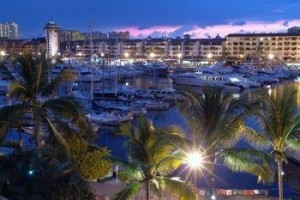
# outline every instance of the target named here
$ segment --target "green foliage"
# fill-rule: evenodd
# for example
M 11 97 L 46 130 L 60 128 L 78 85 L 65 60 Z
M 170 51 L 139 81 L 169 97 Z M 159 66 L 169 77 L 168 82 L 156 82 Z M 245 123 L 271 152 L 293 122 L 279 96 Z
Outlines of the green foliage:
M 112 159 L 115 163 L 121 165 L 121 169 L 118 174 L 118 176 L 123 182 L 128 183 L 126 187 L 115 195 L 113 198 L 117 200 L 122 199 L 132 199 L 144 185 L 148 194 L 150 189 L 158 194 L 162 194 L 170 192 L 179 196 L 183 199 L 197 199 L 192 187 L 183 183 L 182 184 L 178 181 L 172 181 L 173 185 L 176 185 L 176 189 L 174 189 L 167 187 L 171 180 L 168 181 L 164 178 L 168 176 L 185 161 L 185 158 L 182 150 L 186 145 L 185 140 L 178 129 L 166 128 L 155 128 L 150 121 L 144 118 L 140 118 L 135 126 L 121 130 L 126 130 L 125 134 L 128 138 L 127 145 L 128 155 L 129 157 L 128 162 L 119 160 L 115 158 Z M 147 187 L 148 184 L 151 188 Z
M 203 92 L 199 94 L 192 92 L 185 92 L 187 99 L 184 103 L 180 108 L 181 111 L 187 120 L 198 144 L 202 144 L 204 148 L 209 148 L 213 152 L 227 147 L 231 147 L 238 141 L 241 131 L 244 126 L 243 122 L 244 112 L 236 113 L 236 110 L 246 111 L 247 107 L 243 101 L 236 100 L 229 94 L 223 93 L 221 89 L 203 88 Z
M 87 182 L 86 183 L 76 171 L 71 163 L 55 158 L 55 149 L 42 147 L 37 152 L 36 150 L 27 152 L 18 151 L 9 156 L 0 157 L 0 194 L 9 199 L 28 200 L 26 199 L 37 200 L 41 199 L 46 200 L 96 200 Z
M 111 162 L 106 159 L 102 159 L 109 156 L 111 156 L 110 155 L 109 151 L 105 148 L 93 149 L 89 148 L 87 143 L 85 140 L 77 138 L 72 138 L 69 142 L 69 144 L 71 152 L 71 158 L 78 170 L 82 177 L 88 180 L 92 180 L 103 177 L 108 174 L 108 173 L 111 168 Z
M 32 119 L 29 123 L 33 123 L 34 129 L 33 137 L 36 140 L 39 147 L 46 143 L 58 146 L 68 154 L 69 152 L 66 140 L 70 135 L 77 135 L 79 132 L 84 139 L 89 139 L 93 137 L 92 130 L 88 121 L 81 112 L 80 105 L 73 97 L 62 97 L 54 98 L 54 95 L 62 83 L 71 81 L 75 79 L 74 73 L 68 70 L 64 70 L 57 76 L 50 80 L 48 74 L 48 72 L 52 67 L 46 59 L 42 56 L 35 56 L 28 54 L 16 57 L 16 64 L 19 65 L 19 76 L 15 78 L 12 76 L 12 81 L 9 97 L 19 101 L 21 103 L 3 108 L 0 109 L 1 122 L 0 125 L 0 139 L 4 137 L 9 128 L 19 128 L 25 124 L 24 118 L 25 114 Z M 46 134 L 41 134 L 40 128 L 45 125 L 48 130 Z M 66 129 L 65 124 L 72 128 Z M 1 66 L 1 68 L 5 68 L 5 66 Z M 6 68 L 6 72 L 9 73 L 9 72 Z M 81 129 L 80 133 L 78 129 Z
M 267 154 L 261 151 L 257 151 L 252 149 L 225 149 L 227 150 L 220 151 L 218 154 L 218 158 L 221 159 L 228 168 L 236 172 L 247 172 L 252 174 L 258 177 L 258 182 L 271 183 L 274 181 L 274 174 L 272 166 L 272 162 L 271 157 Z

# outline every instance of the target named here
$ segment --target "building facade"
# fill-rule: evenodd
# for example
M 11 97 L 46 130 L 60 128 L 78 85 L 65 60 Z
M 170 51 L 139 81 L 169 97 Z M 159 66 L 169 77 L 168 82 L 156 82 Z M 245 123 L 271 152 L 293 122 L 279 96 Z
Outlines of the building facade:
M 45 50 L 45 40 L 42 38 L 39 38 L 30 40 L 24 39 L 0 39 L 0 50 L 3 50 L 5 53 L 10 54 L 22 54 L 27 53 L 38 54 L 36 55 L 43 53 Z
M 10 22 L 6 23 L 0 24 L 0 38 L 14 39 L 18 39 L 19 37 L 19 28 L 18 24 L 17 24 L 14 22 Z
M 45 28 L 44 28 L 46 36 L 46 46 L 47 58 L 51 58 L 60 54 L 59 39 L 59 34 L 60 28 L 56 25 L 54 21 L 50 21 L 50 22 L 46 24 Z
M 211 55 L 210 60 L 217 60 L 222 57 L 223 43 L 224 39 L 206 39 L 174 38 L 149 38 L 143 39 L 130 39 L 126 40 L 112 39 L 93 39 L 93 41 L 87 40 L 77 41 L 71 42 L 71 48 L 67 42 L 61 43 L 61 51 L 65 56 L 68 48 L 72 50 L 72 55 L 79 55 L 85 58 L 89 58 L 92 54 L 96 54 L 99 58 L 103 54 L 106 58 L 116 59 L 123 58 L 157 60 L 173 59 L 176 60 L 198 60 L 207 61 L 207 54 Z
M 232 60 L 266 60 L 291 61 L 300 61 L 300 33 L 274 33 L 270 34 L 229 34 L 226 38 L 224 44 L 224 52 L 223 52 L 227 59 Z

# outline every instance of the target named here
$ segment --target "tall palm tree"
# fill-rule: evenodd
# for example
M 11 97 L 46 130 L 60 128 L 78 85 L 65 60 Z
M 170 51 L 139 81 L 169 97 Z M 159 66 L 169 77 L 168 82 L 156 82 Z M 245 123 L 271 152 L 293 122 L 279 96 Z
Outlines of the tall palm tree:
M 283 200 L 283 187 L 282 164 L 286 157 L 287 149 L 300 150 L 300 140 L 296 136 L 297 129 L 300 127 L 300 115 L 297 111 L 297 90 L 292 89 L 288 89 L 280 93 L 277 88 L 271 95 L 264 93 L 260 95 L 259 102 L 255 104 L 255 115 L 259 117 L 259 119 L 262 123 L 264 130 L 260 135 L 262 136 L 258 142 L 264 141 L 269 143 L 272 150 L 271 153 L 274 157 L 277 167 L 279 197 L 279 199 Z
M 224 93 L 221 89 L 203 88 L 202 93 L 189 92 L 185 92 L 189 100 L 188 105 L 185 103 L 180 109 L 185 117 L 193 132 L 195 145 L 201 145 L 205 150 L 209 160 L 206 164 L 211 176 L 208 180 L 211 188 L 214 188 L 214 167 L 216 159 L 220 157 L 224 158 L 225 154 L 229 158 L 229 153 L 226 149 L 232 148 L 240 139 L 245 133 L 251 131 L 251 129 L 246 128 L 244 124 L 244 119 L 248 110 L 247 102 L 243 99 L 239 100 L 234 99 L 232 95 L 228 93 Z M 266 167 L 262 167 L 253 161 L 247 160 L 247 165 L 241 165 L 238 171 L 246 171 L 260 177 L 260 180 L 268 181 L 271 171 L 266 162 Z M 243 152 L 239 150 L 238 154 L 243 154 Z
M 14 79 L 11 84 L 9 96 L 17 100 L 18 103 L 4 109 L 0 109 L 0 114 L 2 111 L 7 113 L 10 111 L 21 113 L 21 118 L 29 114 L 34 124 L 33 135 L 36 140 L 39 148 L 45 141 L 45 139 L 41 131 L 41 126 L 45 126 L 48 128 L 49 136 L 54 137 L 59 144 L 67 148 L 67 145 L 64 139 L 58 130 L 59 122 L 63 119 L 74 124 L 79 124 L 85 126 L 85 123 L 81 122 L 85 119 L 81 113 L 79 103 L 70 97 L 60 97 L 54 98 L 54 95 L 60 84 L 65 81 L 71 81 L 75 79 L 74 74 L 69 71 L 63 70 L 58 76 L 51 80 L 48 72 L 50 68 L 46 60 L 41 57 L 34 57 L 31 55 L 25 55 L 18 58 L 17 60 L 20 66 L 19 72 L 19 76 Z M 6 122 L 4 128 L 8 126 Z
M 148 200 L 150 199 L 150 188 L 160 194 L 166 192 L 170 192 L 178 195 L 183 199 L 192 200 L 197 199 L 197 195 L 192 184 L 182 182 L 169 178 L 170 174 L 184 162 L 183 154 L 175 144 L 183 144 L 183 139 L 180 135 L 175 133 L 171 130 L 163 129 L 155 129 L 149 121 L 143 118 L 141 118 L 138 123 L 137 127 L 132 131 L 127 134 L 128 138 L 127 146 L 128 154 L 128 162 L 118 160 L 118 163 L 122 164 L 122 169 L 117 173 L 118 178 L 127 183 L 126 187 L 114 196 L 114 200 L 124 200 L 133 198 L 137 194 L 141 187 L 145 187 L 146 196 Z

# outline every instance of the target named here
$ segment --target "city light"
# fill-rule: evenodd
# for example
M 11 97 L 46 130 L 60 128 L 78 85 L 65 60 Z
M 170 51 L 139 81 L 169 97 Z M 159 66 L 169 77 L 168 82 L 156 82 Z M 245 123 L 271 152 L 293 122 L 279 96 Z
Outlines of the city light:
M 32 176 L 34 173 L 34 171 L 33 170 L 29 170 L 28 173 L 28 175 Z
M 178 53 L 177 55 L 178 59 L 181 59 L 182 57 L 182 53 Z
M 207 57 L 209 60 L 213 57 L 212 53 L 208 53 L 207 56 Z
M 99 55 L 102 57 L 106 56 L 105 55 L 103 52 Z
M 0 53 L 1 56 L 5 56 L 6 54 L 4 50 L 1 50 Z
M 150 55 L 151 60 L 152 59 L 156 56 L 155 53 L 151 52 Z
M 268 56 L 269 60 L 273 60 L 275 56 L 274 54 L 270 53 Z
M 202 167 L 203 165 L 203 157 L 201 153 L 199 152 L 193 152 L 189 154 L 188 154 L 187 158 L 187 162 L 190 167 L 195 169 L 196 168 Z
M 124 55 L 125 58 L 128 58 L 129 57 L 129 53 L 127 52 L 125 52 Z

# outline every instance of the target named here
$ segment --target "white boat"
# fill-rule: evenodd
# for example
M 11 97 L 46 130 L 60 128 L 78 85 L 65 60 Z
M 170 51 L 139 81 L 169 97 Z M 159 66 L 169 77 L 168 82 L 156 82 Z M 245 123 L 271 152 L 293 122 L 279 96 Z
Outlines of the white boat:
M 120 112 L 113 112 L 111 113 L 93 113 L 85 115 L 91 120 L 91 121 L 100 125 L 117 125 L 123 122 L 129 121 L 133 119 L 132 113 L 129 112 L 125 115 L 121 115 Z
M 92 127 L 92 131 L 95 133 L 97 133 L 99 131 L 100 125 L 97 124 L 93 122 L 91 122 Z
M 196 86 L 200 86 L 221 87 L 225 87 L 229 84 L 233 84 L 238 87 L 242 89 L 254 87 L 259 87 L 260 83 L 255 79 L 250 80 L 250 79 L 245 77 L 238 74 L 225 74 L 207 73 L 203 74 L 203 73 L 196 72 L 194 73 L 190 73 L 180 74 L 176 76 L 172 77 L 175 84 L 185 85 Z
M 33 135 L 34 130 L 34 126 L 23 126 L 25 127 L 21 127 L 22 131 L 27 134 L 32 135 Z M 40 132 L 42 135 L 46 135 L 48 131 L 48 128 L 44 126 L 42 126 L 41 125 Z
M 133 116 L 141 115 L 145 115 L 147 113 L 147 109 L 140 104 L 131 103 L 127 103 L 121 102 L 100 100 L 96 100 L 95 102 L 94 100 L 95 105 L 99 108 L 115 110 L 120 110 L 122 111 L 131 112 Z
M 136 104 L 140 104 L 144 106 L 147 110 L 155 110 L 159 111 L 166 110 L 169 108 L 169 103 L 168 103 L 161 101 L 139 101 L 137 102 L 136 103 Z

